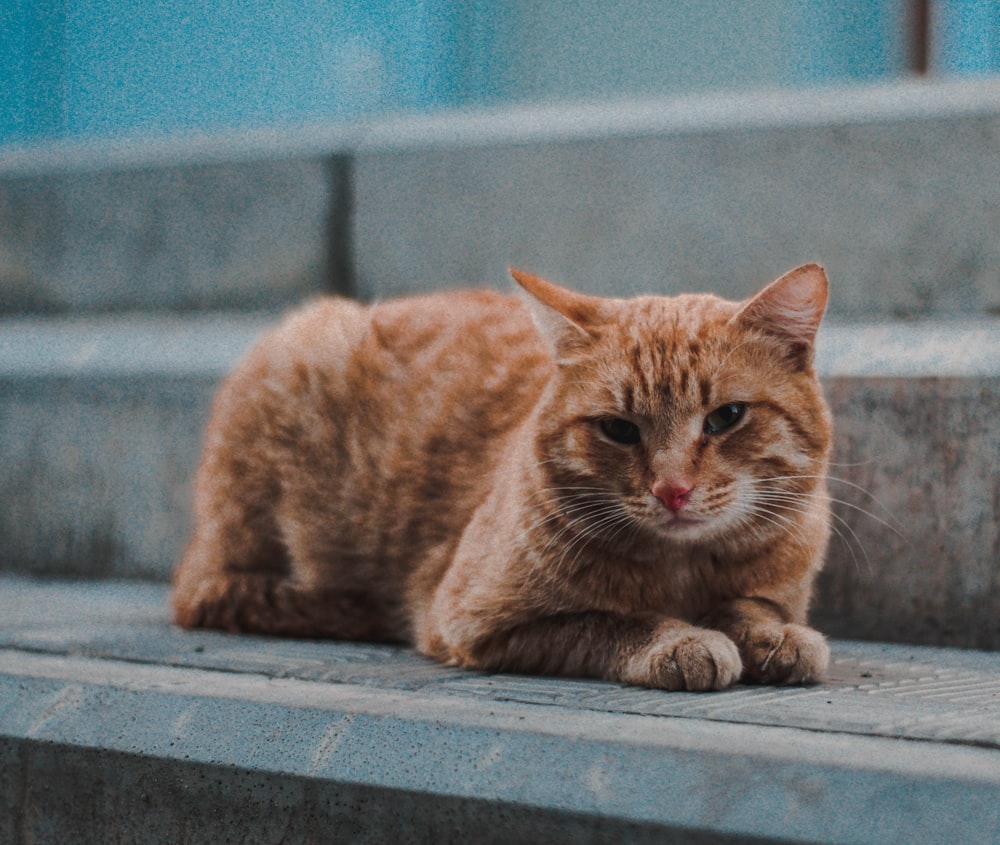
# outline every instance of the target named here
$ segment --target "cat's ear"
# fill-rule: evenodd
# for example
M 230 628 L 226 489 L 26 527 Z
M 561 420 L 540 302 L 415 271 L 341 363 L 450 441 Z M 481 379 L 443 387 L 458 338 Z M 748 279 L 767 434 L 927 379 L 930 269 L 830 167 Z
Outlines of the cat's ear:
M 799 267 L 783 275 L 746 302 L 736 316 L 736 320 L 748 327 L 762 330 L 787 344 L 789 357 L 804 365 L 811 364 L 815 338 L 828 300 L 828 280 L 823 267 L 811 263 Z
M 557 358 L 585 345 L 599 334 L 600 325 L 604 322 L 604 299 L 577 293 L 515 268 L 508 269 L 514 279 L 529 296 L 523 298 L 541 334 L 552 346 Z

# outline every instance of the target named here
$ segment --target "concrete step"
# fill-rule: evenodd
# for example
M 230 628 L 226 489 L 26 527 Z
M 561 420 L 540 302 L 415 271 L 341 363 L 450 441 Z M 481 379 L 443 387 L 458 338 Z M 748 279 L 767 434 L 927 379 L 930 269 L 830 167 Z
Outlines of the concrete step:
M 738 297 L 802 261 L 825 262 L 836 284 L 832 312 L 856 318 L 995 315 L 1000 311 L 1000 181 L 985 175 L 1000 172 L 1000 79 L 969 82 L 940 82 L 499 109 L 215 137 L 198 137 L 0 150 L 0 312 L 271 307 L 320 289 L 352 290 L 367 298 L 430 288 L 500 282 L 507 264 L 520 265 L 594 291 L 621 293 L 709 290 Z
M 403 649 L 355 643 L 313 642 L 181 631 L 168 625 L 165 586 L 139 583 L 44 582 L 0 575 L 0 841 L 310 842 L 638 842 L 993 843 L 1000 821 L 1000 654 L 836 641 L 830 678 L 820 686 L 797 688 L 741 687 L 713 694 L 665 693 L 600 682 L 483 674 L 444 668 Z
M 816 602 L 815 621 L 820 628 L 839 637 L 1000 649 L 1000 481 L 994 469 L 1000 465 L 1000 321 L 954 321 L 922 324 L 829 324 L 821 334 L 819 364 L 836 417 L 837 431 L 831 492 L 836 499 L 835 536 Z M 32 574 L 167 579 L 188 533 L 190 488 L 208 407 L 218 380 L 269 321 L 267 316 L 217 316 L 0 320 L 0 482 L 5 506 L 0 511 L 0 570 Z
M 146 310 L 188 311 L 220 307 L 249 310 L 287 305 L 321 291 L 348 289 L 337 240 L 348 220 L 337 217 L 348 176 L 345 163 L 335 155 L 219 160 L 191 149 L 175 151 L 168 161 L 116 162 L 114 166 L 48 161 L 44 153 L 24 167 L 5 165 L 0 151 L 0 314 Z

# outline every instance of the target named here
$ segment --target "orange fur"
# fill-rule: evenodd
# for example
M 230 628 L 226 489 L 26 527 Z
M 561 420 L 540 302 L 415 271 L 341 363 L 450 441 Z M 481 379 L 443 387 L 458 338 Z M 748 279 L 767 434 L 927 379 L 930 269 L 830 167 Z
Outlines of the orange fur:
M 830 530 L 825 480 L 832 426 L 812 365 L 812 344 L 827 300 L 826 274 L 808 264 L 783 277 L 743 304 L 703 295 L 615 300 L 577 294 L 524 273 L 511 271 L 527 294 L 522 299 L 484 292 L 445 293 L 366 306 L 327 298 L 291 315 L 252 350 L 222 385 L 214 406 L 196 486 L 194 533 L 175 575 L 174 612 L 179 624 L 288 635 L 405 641 L 446 663 L 487 669 L 597 677 L 668 689 L 718 689 L 743 679 L 780 683 L 817 680 L 829 658 L 824 638 L 805 625 L 812 584 L 822 563 Z

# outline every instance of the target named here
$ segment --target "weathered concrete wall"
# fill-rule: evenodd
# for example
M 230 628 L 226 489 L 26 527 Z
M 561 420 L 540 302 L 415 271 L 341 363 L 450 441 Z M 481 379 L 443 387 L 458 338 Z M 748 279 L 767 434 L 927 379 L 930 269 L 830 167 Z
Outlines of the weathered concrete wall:
M 825 262 L 836 284 L 831 309 L 846 316 L 996 315 L 1000 310 L 1000 181 L 987 176 L 1000 171 L 1000 81 L 898 85 L 530 108 L 366 122 L 350 127 L 154 145 L 148 149 L 52 148 L 0 155 L 0 311 L 146 308 L 272 307 L 324 289 L 351 290 L 368 297 L 479 283 L 502 284 L 506 265 L 517 264 L 589 290 L 621 293 L 707 290 L 740 298 L 799 262 Z
M 338 267 L 330 240 L 338 224 L 337 198 L 347 177 L 339 159 L 315 157 L 224 163 L 189 163 L 121 169 L 70 170 L 0 177 L 0 313 L 154 309 L 183 310 L 224 307 L 248 310 L 291 304 L 308 295 L 338 286 Z
M 828 564 L 821 577 L 814 617 L 818 626 L 836 636 L 1000 649 L 1000 457 L 1000 379 L 925 378 L 829 379 L 829 398 L 836 411 L 836 446 L 830 491 L 835 500 L 834 533 Z
M 566 110 L 456 124 L 452 134 L 429 127 L 379 137 L 360 147 L 354 165 L 356 208 L 354 233 L 359 291 L 368 296 L 382 296 L 426 288 L 500 282 L 506 265 L 520 266 L 586 290 L 609 293 L 712 291 L 739 299 L 799 263 L 821 261 L 834 279 L 831 313 L 855 317 L 1000 313 L 1000 180 L 986 175 L 1000 172 L 1000 83 L 975 89 L 933 86 L 703 99 L 637 107 L 608 105 L 592 112 Z
M 192 480 L 210 403 L 219 379 L 268 322 L 265 318 L 206 315 L 171 318 L 141 317 L 55 321 L 25 319 L 0 323 L 0 487 L 4 492 L 4 507 L 0 509 L 0 567 L 14 571 L 87 576 L 166 577 L 181 551 L 188 533 Z

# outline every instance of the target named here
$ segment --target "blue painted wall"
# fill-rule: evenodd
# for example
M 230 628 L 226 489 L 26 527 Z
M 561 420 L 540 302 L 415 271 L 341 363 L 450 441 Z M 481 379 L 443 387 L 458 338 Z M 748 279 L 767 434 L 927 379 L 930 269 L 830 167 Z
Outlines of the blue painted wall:
M 491 60 L 488 46 L 494 42 L 489 15 L 475 17 L 476 4 L 457 0 L 381 0 L 377 3 L 274 0 L 141 2 L 134 0 L 4 0 L 0 27 L 0 72 L 4 81 L 0 95 L 0 141 L 41 136 L 96 135 L 252 126 L 338 119 L 387 110 L 419 110 L 452 105 L 471 97 L 489 98 L 489 73 L 469 73 L 469 63 L 488 70 Z
M 64 74 L 66 67 L 64 33 L 65 0 L 0 0 L 0 140 L 59 135 L 65 126 L 63 109 L 65 98 Z
M 996 0 L 937 0 L 932 16 L 932 66 L 939 72 L 946 75 L 977 76 L 993 73 L 1000 73 L 1000 2 Z
M 713 88 L 812 84 L 890 78 L 906 72 L 906 0 L 698 0 L 576 0 L 377 0 L 346 2 L 327 0 L 170 0 L 0 0 L 0 144 L 63 137 L 129 135 L 340 120 L 387 111 L 422 111 L 465 104 L 667 93 Z M 941 72 L 965 74 L 998 71 L 998 3 L 994 0 L 935 0 L 934 32 L 942 44 L 932 59 Z

